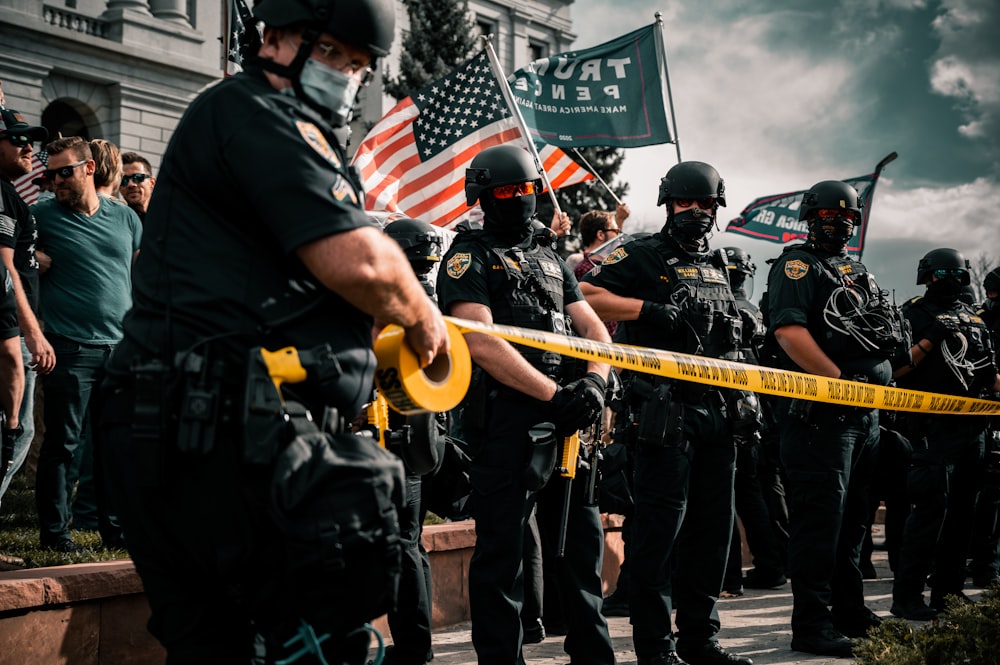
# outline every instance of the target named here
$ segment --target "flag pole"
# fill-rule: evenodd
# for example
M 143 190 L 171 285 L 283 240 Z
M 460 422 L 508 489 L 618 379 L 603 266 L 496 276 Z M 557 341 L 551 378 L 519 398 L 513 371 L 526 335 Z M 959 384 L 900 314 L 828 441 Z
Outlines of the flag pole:
M 623 205 L 621 200 L 600 175 L 584 157 L 577 148 L 572 148 L 573 151 L 579 161 L 583 163 L 591 174 L 604 186 L 606 190 L 613 198 L 618 205 Z
M 561 216 L 562 212 L 553 189 L 542 165 L 541 160 L 522 115 L 514 100 L 508 83 L 492 44 L 492 35 L 485 35 L 481 37 L 485 41 L 487 54 L 496 79 L 498 80 L 503 97 L 523 136 L 528 145 L 528 149 L 534 160 L 537 168 L 542 177 L 543 182 L 557 215 Z
M 864 235 L 867 233 L 868 225 L 871 219 L 871 212 L 873 207 L 875 190 L 881 173 L 884 168 L 899 156 L 894 150 L 877 163 L 875 170 L 871 191 L 864 215 L 865 224 L 862 229 L 862 234 L 859 240 L 859 244 L 858 259 L 860 260 L 863 252 L 865 241 Z
M 658 11 L 655 14 L 655 21 L 660 30 L 655 33 L 657 37 L 656 42 L 656 47 L 662 60 L 664 67 L 664 75 L 666 86 L 671 118 L 673 129 L 673 134 L 678 163 L 682 161 L 674 107 L 670 83 L 668 66 L 664 38 L 663 34 L 664 26 L 662 12 Z
M 221 0 L 221 29 L 222 33 L 221 40 L 222 44 L 221 57 L 221 64 L 224 79 L 228 75 L 229 51 L 229 45 L 231 28 L 229 19 L 230 15 L 228 4 L 229 0 Z

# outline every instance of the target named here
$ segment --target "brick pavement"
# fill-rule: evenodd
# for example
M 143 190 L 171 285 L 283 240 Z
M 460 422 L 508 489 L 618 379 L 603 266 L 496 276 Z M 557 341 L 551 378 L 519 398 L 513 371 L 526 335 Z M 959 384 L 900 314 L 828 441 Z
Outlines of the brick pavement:
M 775 590 L 746 590 L 742 597 L 721 600 L 719 605 L 722 628 L 719 637 L 721 644 L 728 650 L 751 657 L 756 665 L 830 665 L 851 664 L 852 660 L 813 656 L 792 651 L 789 644 L 791 638 L 790 619 L 792 602 L 790 584 Z M 469 623 L 437 631 L 434 638 L 435 665 L 476 665 L 476 656 L 471 643 Z M 880 578 L 864 581 L 867 605 L 881 617 L 890 617 L 892 575 L 884 551 L 876 551 L 872 559 Z M 540 644 L 525 646 L 524 653 L 527 665 L 564 665 L 570 661 L 562 649 L 562 637 L 549 637 Z M 608 622 L 618 665 L 634 665 L 636 661 L 632 648 L 630 626 L 627 618 L 611 617 Z M 975 599 L 982 591 L 966 587 L 966 594 Z

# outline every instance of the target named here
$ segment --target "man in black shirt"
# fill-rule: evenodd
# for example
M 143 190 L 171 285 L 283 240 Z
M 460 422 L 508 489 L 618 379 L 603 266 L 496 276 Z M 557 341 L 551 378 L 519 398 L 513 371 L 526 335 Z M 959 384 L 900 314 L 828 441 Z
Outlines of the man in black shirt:
M 351 613 L 364 597 L 315 597 L 314 589 L 288 586 L 289 568 L 311 552 L 285 540 L 286 526 L 276 520 L 272 493 L 287 489 L 272 482 L 276 457 L 290 451 L 279 419 L 273 437 L 242 421 L 256 416 L 248 406 L 258 403 L 246 380 L 255 348 L 327 348 L 326 374 L 292 386 L 296 400 L 319 422 L 354 417 L 369 394 L 373 379 L 372 324 L 399 323 L 423 366 L 449 349 L 443 320 L 397 246 L 362 211 L 363 193 L 332 130 L 346 124 L 359 87 L 367 82 L 377 58 L 387 55 L 394 32 L 394 3 L 390 0 L 319 1 L 269 0 L 254 8 L 263 25 L 262 44 L 243 72 L 210 88 L 191 104 L 171 138 L 144 224 L 144 240 L 134 279 L 134 304 L 125 321 L 125 336 L 109 362 L 106 455 L 130 549 L 153 609 L 149 629 L 166 646 L 170 663 L 246 663 L 262 646 L 269 663 L 297 649 L 286 645 L 302 622 L 328 637 L 321 648 L 331 662 L 364 663 L 366 649 L 353 636 L 366 619 Z M 300 601 L 287 616 L 280 616 L 276 597 Z M 311 584 L 321 590 L 339 573 L 325 569 Z M 329 463 L 311 456 L 316 473 L 328 473 Z M 160 390 L 166 399 L 145 399 Z

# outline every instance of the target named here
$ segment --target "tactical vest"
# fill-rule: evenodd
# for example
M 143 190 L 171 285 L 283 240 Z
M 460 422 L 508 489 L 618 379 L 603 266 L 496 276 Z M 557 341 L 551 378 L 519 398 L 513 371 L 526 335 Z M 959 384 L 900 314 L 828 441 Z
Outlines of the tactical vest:
M 829 255 L 809 245 L 787 247 L 784 251 L 798 249 L 814 255 L 827 278 L 822 292 L 815 294 L 814 306 L 819 312 L 819 316 L 810 316 L 808 328 L 821 349 L 831 358 L 850 359 L 875 356 L 887 358 L 908 351 L 909 341 L 908 327 L 896 306 L 889 302 L 886 293 L 880 289 L 874 277 L 863 264 L 845 255 Z
M 558 256 L 551 248 L 541 245 L 534 239 L 526 246 L 508 246 L 499 244 L 488 231 L 475 230 L 461 233 L 457 242 L 470 241 L 478 243 L 487 250 L 487 256 L 492 260 L 487 264 L 490 305 L 493 319 L 495 323 L 571 335 L 570 320 L 564 315 L 564 279 Z M 559 354 L 528 347 L 518 346 L 519 353 L 532 365 L 548 376 L 558 380 L 561 374 L 562 358 Z M 502 271 L 505 279 L 497 286 L 492 277 L 496 271 Z
M 709 357 L 742 360 L 742 322 L 724 267 L 713 265 L 709 257 L 695 259 L 661 242 L 658 249 L 663 262 L 662 269 L 671 289 L 668 302 L 680 307 L 684 320 L 675 334 L 684 336 L 683 348 L 678 351 Z
M 919 365 L 913 374 L 925 388 L 949 394 L 955 394 L 977 396 L 981 390 L 992 386 L 996 373 L 995 359 L 991 331 L 986 322 L 974 309 L 959 301 L 949 305 L 931 302 L 921 295 L 906 302 L 905 308 L 918 308 L 924 311 L 929 320 L 938 319 L 959 332 L 950 338 L 944 340 L 930 357 Z M 957 362 L 949 359 L 962 349 L 958 334 L 963 337 L 967 345 Z

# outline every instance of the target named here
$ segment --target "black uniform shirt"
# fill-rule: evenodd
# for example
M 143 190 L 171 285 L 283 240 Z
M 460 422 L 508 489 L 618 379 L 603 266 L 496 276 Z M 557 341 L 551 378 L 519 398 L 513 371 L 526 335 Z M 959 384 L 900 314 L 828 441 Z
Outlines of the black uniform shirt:
M 771 268 L 768 280 L 768 317 L 771 331 L 786 325 L 800 325 L 806 328 L 820 347 L 847 377 L 859 374 L 880 385 L 887 385 L 891 378 L 889 363 L 884 357 L 864 351 L 845 335 L 834 330 L 827 324 L 824 315 L 830 296 L 843 282 L 832 274 L 820 258 L 836 258 L 841 255 L 825 253 L 817 249 L 811 251 L 796 245 L 783 252 Z M 868 270 L 858 261 L 846 261 L 840 256 L 843 265 L 840 269 L 845 276 L 851 278 L 864 276 Z M 803 371 L 780 349 L 779 356 L 782 368 Z
M 158 357 L 170 361 L 175 353 L 214 336 L 227 355 L 241 360 L 249 348 L 260 345 L 273 350 L 290 344 L 305 349 L 327 341 L 342 355 L 344 399 L 358 407 L 370 387 L 375 358 L 371 350 L 370 318 L 315 281 L 295 254 L 297 248 L 324 237 L 373 224 L 362 210 L 363 194 L 349 173 L 344 153 L 323 120 L 295 97 L 272 89 L 258 68 L 253 68 L 219 83 L 198 97 L 187 110 L 171 138 L 144 223 L 144 236 L 134 275 L 134 305 L 125 321 L 125 337 L 110 365 L 112 370 L 124 371 L 133 357 Z
M 0 244 L 14 249 L 14 263 L 32 311 L 38 312 L 38 264 L 35 252 L 35 246 L 37 235 L 35 219 L 26 203 L 19 196 L 16 189 L 10 182 L 0 179 L 0 187 L 2 187 L 2 199 L 0 199 Z

